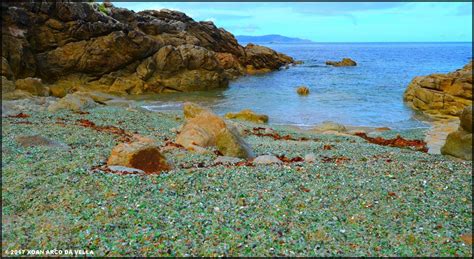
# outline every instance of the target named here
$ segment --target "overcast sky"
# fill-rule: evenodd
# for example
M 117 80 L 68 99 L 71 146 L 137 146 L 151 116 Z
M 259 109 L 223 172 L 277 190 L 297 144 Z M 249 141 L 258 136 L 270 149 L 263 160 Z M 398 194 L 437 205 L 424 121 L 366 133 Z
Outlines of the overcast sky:
M 286 3 L 258 2 L 246 3 L 224 2 L 189 3 L 181 2 L 111 2 L 116 6 L 138 11 L 149 9 L 160 9 L 164 8 L 181 11 L 198 21 L 211 20 L 219 27 L 223 27 L 235 35 L 255 35 L 276 34 L 313 40 L 317 42 L 407 42 L 472 41 L 472 3 L 408 3 L 404 2 L 392 3 L 388 2 L 340 3 Z

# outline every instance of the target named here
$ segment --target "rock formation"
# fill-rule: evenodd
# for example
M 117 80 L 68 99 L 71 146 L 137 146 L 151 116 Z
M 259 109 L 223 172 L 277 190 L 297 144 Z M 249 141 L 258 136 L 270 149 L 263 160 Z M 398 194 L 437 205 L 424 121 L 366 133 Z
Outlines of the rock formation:
M 441 149 L 441 153 L 446 155 L 450 155 L 456 157 L 467 160 L 472 160 L 472 150 L 473 146 L 472 137 L 472 113 L 473 107 L 469 106 L 464 109 L 460 117 L 460 125 L 457 131 L 451 132 L 447 137 L 446 141 L 444 145 Z
M 269 118 L 267 115 L 262 114 L 258 114 L 249 109 L 245 109 L 241 111 L 236 113 L 231 113 L 233 112 L 226 113 L 224 117 L 228 119 L 234 119 L 248 121 L 258 123 L 267 123 Z
M 356 66 L 357 64 L 356 62 L 349 58 L 344 58 L 340 61 L 326 61 L 326 65 L 337 66 L 335 67 L 348 66 Z
M 78 88 L 123 94 L 139 94 L 145 92 L 158 92 L 203 90 L 226 86 L 229 80 L 241 75 L 270 71 L 294 62 L 292 58 L 265 47 L 250 44 L 244 47 L 239 44 L 232 34 L 221 28 L 217 28 L 212 22 L 197 22 L 183 13 L 164 9 L 159 11 L 149 10 L 136 13 L 125 9 L 97 3 L 61 1 L 19 2 L 2 2 L 2 80 L 15 81 L 29 77 L 43 79 L 34 84 L 42 83 L 58 96 L 62 97 Z M 15 90 L 2 87 L 2 92 Z
M 463 67 L 463 68 L 447 74 L 434 74 L 426 76 L 419 76 L 414 78 L 408 86 L 404 94 L 404 99 L 412 108 L 420 110 L 429 114 L 438 114 L 459 116 L 465 107 L 472 105 L 472 60 L 471 62 Z

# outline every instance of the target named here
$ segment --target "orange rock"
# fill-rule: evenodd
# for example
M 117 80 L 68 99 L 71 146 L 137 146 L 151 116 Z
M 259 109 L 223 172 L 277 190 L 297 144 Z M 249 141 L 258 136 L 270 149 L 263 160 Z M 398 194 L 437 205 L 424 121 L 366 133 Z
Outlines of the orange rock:
M 135 135 L 134 140 L 130 143 L 122 143 L 114 147 L 107 162 L 108 166 L 117 165 L 140 169 L 148 173 L 159 173 L 163 171 L 167 171 L 171 169 L 171 167 L 165 157 L 160 152 L 160 150 L 153 139 L 151 139 Z

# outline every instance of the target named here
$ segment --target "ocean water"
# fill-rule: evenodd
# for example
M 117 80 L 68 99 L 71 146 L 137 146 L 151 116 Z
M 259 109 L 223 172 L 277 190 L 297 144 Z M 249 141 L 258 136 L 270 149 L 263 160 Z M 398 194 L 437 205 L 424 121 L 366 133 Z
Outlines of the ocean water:
M 267 44 L 267 46 L 305 62 L 303 64 L 257 76 L 245 76 L 231 82 L 228 88 L 204 92 L 182 93 L 147 96 L 145 106 L 152 110 L 180 109 L 183 101 L 193 101 L 209 107 L 220 115 L 249 108 L 258 113 L 267 114 L 270 118 L 270 124 L 290 124 L 305 127 L 325 121 L 333 121 L 347 125 L 380 127 L 384 126 L 396 129 L 427 127 L 426 118 L 418 112 L 411 110 L 403 101 L 403 92 L 414 76 L 451 72 L 467 64 L 472 57 L 472 43 L 316 43 L 314 44 Z M 348 56 L 359 64 L 355 67 L 334 67 L 325 65 L 325 60 L 339 60 Z M 302 85 L 309 86 L 311 93 L 307 96 L 296 95 L 296 88 Z

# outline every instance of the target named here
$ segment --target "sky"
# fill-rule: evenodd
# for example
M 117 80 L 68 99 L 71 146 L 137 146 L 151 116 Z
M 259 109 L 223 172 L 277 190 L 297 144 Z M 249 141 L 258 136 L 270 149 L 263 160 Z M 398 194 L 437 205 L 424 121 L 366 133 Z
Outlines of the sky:
M 456 42 L 460 41 L 472 42 L 472 2 L 415 2 L 354 2 L 350 3 L 308 2 L 303 3 L 287 2 L 249 2 L 245 3 L 229 2 L 111 2 L 117 7 L 122 7 L 136 11 L 151 9 L 159 10 L 164 8 L 180 11 L 185 13 L 196 21 L 213 21 L 217 27 L 222 27 L 235 35 L 258 35 L 277 34 L 311 40 L 317 42 Z

